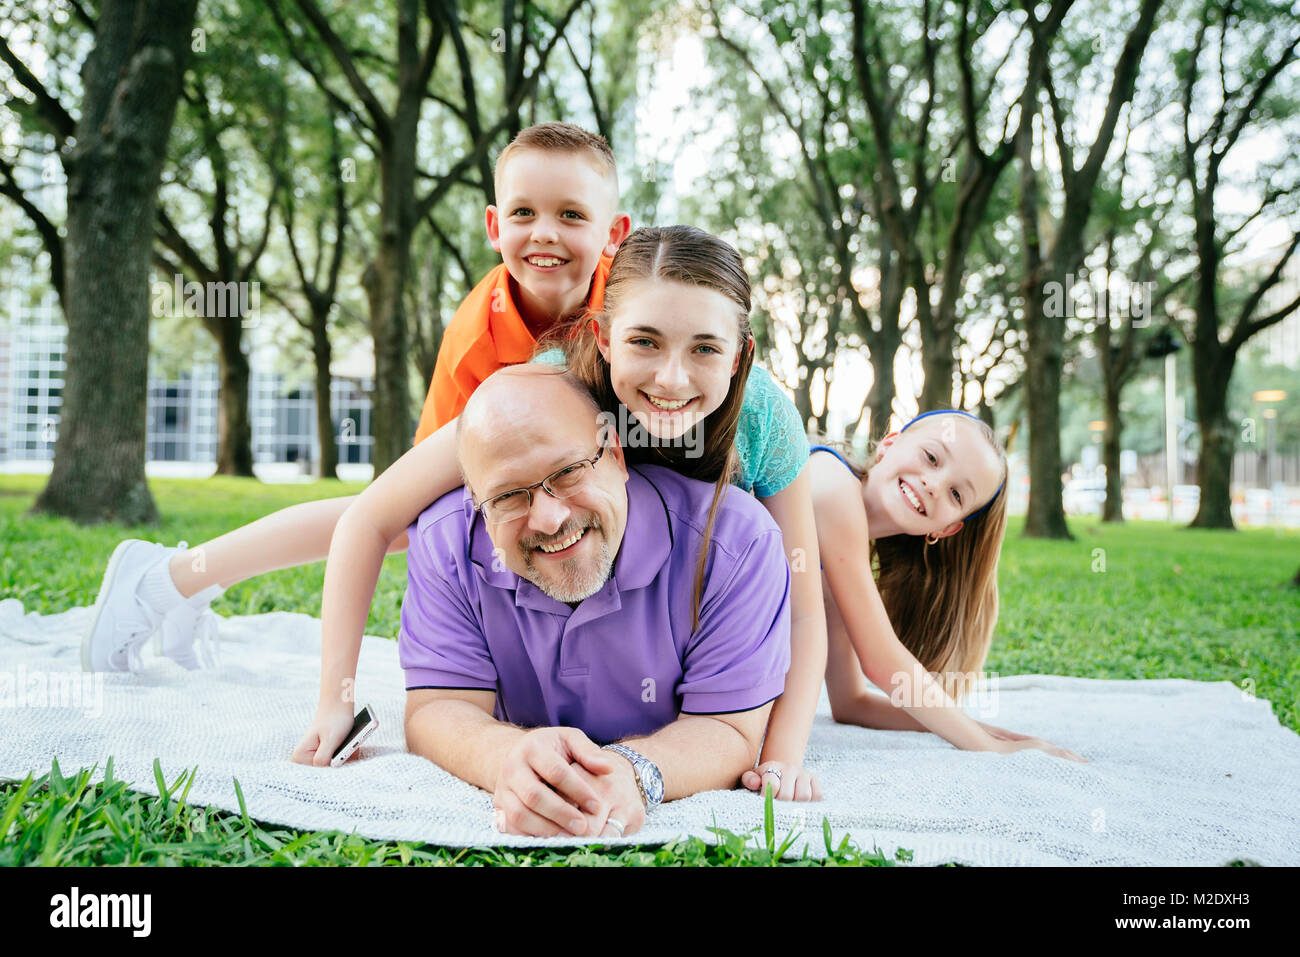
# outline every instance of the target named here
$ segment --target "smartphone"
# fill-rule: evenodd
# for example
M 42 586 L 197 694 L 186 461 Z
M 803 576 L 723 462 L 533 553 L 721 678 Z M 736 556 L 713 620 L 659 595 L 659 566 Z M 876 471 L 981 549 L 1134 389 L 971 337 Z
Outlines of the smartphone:
M 363 742 L 378 726 L 377 720 L 371 708 L 367 704 L 356 716 L 351 730 L 334 754 L 330 763 L 333 768 L 343 765 L 353 755 Z

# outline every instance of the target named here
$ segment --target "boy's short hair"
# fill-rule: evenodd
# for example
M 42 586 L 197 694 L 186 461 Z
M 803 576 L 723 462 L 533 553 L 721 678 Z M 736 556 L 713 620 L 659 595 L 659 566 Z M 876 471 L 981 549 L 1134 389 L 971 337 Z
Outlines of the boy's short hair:
M 618 185 L 616 160 L 611 147 L 604 137 L 587 131 L 573 124 L 562 122 L 548 122 L 533 125 L 522 130 L 514 138 L 497 156 L 494 169 L 495 183 L 499 187 L 502 171 L 508 158 L 515 153 L 526 150 L 535 150 L 551 152 L 586 152 L 596 161 L 600 169 L 613 179 L 617 196 Z

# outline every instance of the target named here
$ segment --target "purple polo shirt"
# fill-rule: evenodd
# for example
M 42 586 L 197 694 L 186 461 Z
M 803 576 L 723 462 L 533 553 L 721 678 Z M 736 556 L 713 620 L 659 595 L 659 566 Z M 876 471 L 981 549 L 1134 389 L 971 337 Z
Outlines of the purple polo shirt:
M 402 607 L 399 655 L 408 688 L 482 689 L 496 692 L 496 718 L 523 727 L 575 726 L 599 744 L 651 733 L 674 721 L 680 713 L 711 714 L 748 711 L 781 695 L 790 658 L 789 573 L 779 528 L 759 501 L 736 488 L 728 486 L 717 511 L 697 630 L 691 630 L 691 601 L 695 569 L 714 487 L 658 466 L 629 468 L 627 526 L 609 581 L 575 608 L 549 597 L 494 558 L 492 543 L 465 490 L 452 491 L 425 510 L 408 530 L 408 587 Z

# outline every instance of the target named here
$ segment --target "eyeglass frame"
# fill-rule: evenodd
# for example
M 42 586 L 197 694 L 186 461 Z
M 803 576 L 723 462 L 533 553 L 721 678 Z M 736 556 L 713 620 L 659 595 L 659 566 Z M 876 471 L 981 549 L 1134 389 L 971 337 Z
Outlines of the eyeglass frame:
M 541 481 L 528 486 L 506 490 L 474 506 L 474 511 L 479 514 L 487 525 L 502 525 L 519 520 L 528 514 L 532 506 L 532 492 L 539 487 L 558 501 L 573 497 L 583 486 L 579 486 L 567 495 L 558 495 L 546 485 L 561 473 L 578 465 L 590 464 L 593 473 L 598 462 L 608 447 L 603 442 L 594 456 L 569 463 L 554 471 Z M 495 522 L 488 519 L 485 510 L 486 506 L 501 498 L 523 491 L 528 498 L 527 506 L 519 516 Z

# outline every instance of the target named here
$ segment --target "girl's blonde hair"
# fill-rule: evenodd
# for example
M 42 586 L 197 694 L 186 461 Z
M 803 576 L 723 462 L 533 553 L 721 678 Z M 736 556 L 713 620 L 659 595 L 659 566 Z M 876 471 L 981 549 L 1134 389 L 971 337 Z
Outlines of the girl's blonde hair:
M 715 486 L 695 575 L 692 608 L 693 629 L 698 627 L 699 611 L 711 535 L 721 497 L 740 467 L 734 444 L 745 387 L 753 360 L 752 333 L 748 317 L 751 307 L 749 278 L 739 253 L 726 242 L 696 227 L 678 225 L 663 227 L 643 227 L 633 232 L 615 254 L 604 288 L 604 312 L 586 315 L 547 334 L 538 345 L 538 352 L 557 345 L 564 349 L 568 366 L 591 390 L 601 408 L 618 416 L 617 422 L 629 421 L 613 388 L 608 363 L 601 354 L 591 323 L 598 324 L 602 337 L 609 338 L 611 317 L 637 282 L 653 279 L 666 280 L 717 291 L 737 304 L 739 364 L 722 404 L 695 427 L 702 430 L 703 448 L 672 443 L 625 450 L 629 463 L 663 464 L 688 477 L 712 482 Z
M 959 701 L 976 673 L 982 671 L 991 645 L 998 614 L 997 569 L 1006 526 L 1006 452 L 986 422 L 968 416 L 1000 457 L 1002 480 L 991 501 L 968 515 L 959 531 L 930 545 L 922 536 L 898 535 L 875 539 L 870 549 L 880 595 L 897 637 L 927 670 L 937 674 L 946 692 Z M 864 463 L 854 463 L 855 472 L 863 482 L 874 462 L 874 443 Z M 903 426 L 900 433 L 916 422 L 920 415 Z M 960 410 L 935 410 L 964 415 Z

